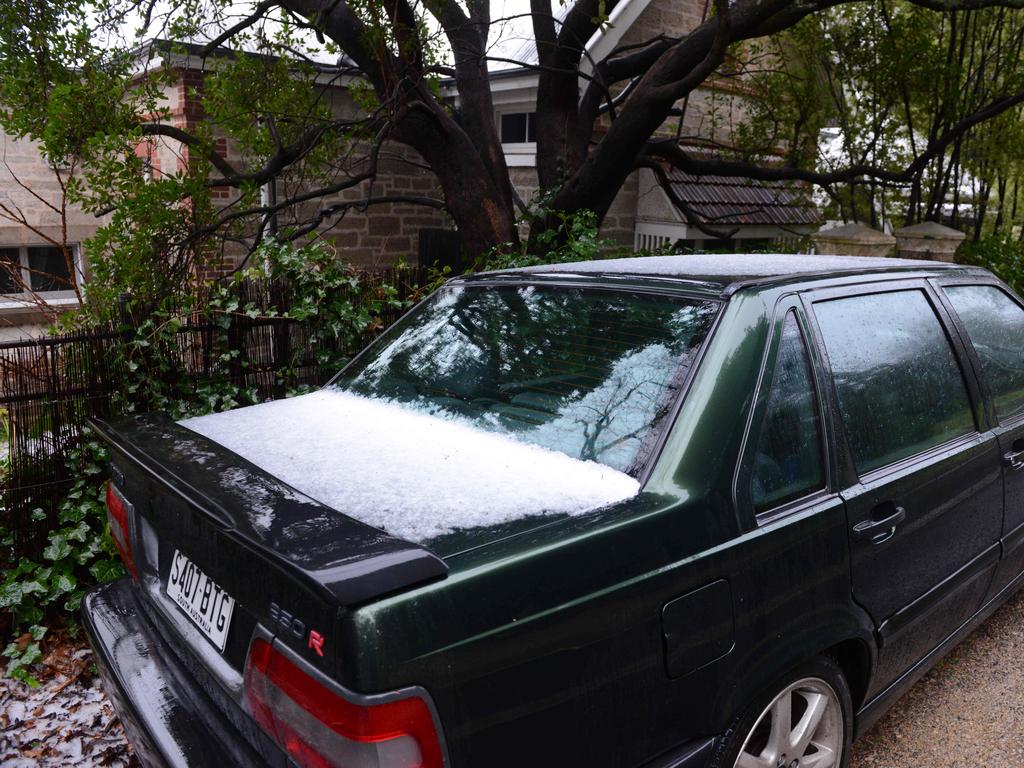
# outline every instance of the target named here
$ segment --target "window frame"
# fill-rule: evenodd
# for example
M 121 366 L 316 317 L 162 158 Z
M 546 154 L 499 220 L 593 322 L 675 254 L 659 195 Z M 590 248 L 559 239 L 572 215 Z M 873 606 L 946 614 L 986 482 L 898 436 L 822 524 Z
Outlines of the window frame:
M 533 124 L 535 131 L 536 110 L 522 109 L 507 109 L 498 111 L 498 125 L 500 141 L 504 147 L 511 147 L 536 148 L 536 141 L 529 141 L 530 128 Z M 503 135 L 503 127 L 504 117 L 513 115 L 524 115 L 525 119 L 524 128 L 526 141 L 518 142 L 506 141 Z
M 34 294 L 47 299 L 63 302 L 69 299 L 77 301 L 77 294 L 73 288 L 62 290 L 34 291 L 22 291 L 14 293 L 0 293 L 0 309 L 16 306 L 21 307 L 27 299 Z M 22 281 L 27 285 L 31 285 L 31 275 L 28 251 L 34 248 L 56 248 L 50 243 L 34 243 L 32 244 L 20 244 L 0 245 L 0 250 L 17 250 Z M 79 243 L 72 243 L 68 245 L 72 252 L 73 279 L 80 289 L 84 282 L 84 273 L 81 248 Z
M 967 276 L 933 278 L 930 282 L 938 298 L 950 318 L 950 322 L 959 337 L 983 398 L 986 427 L 990 429 L 1002 426 L 1016 426 L 1024 423 L 1024 410 L 1002 423 L 995 409 L 995 399 L 983 371 L 983 367 L 971 340 L 970 335 L 945 292 L 944 287 L 969 286 L 990 287 L 1001 291 L 1024 312 L 1024 301 L 1007 285 L 993 276 L 975 275 Z
M 829 393 L 841 481 L 840 487 L 847 488 L 859 483 L 869 484 L 887 476 L 901 473 L 908 467 L 927 462 L 939 455 L 976 443 L 989 428 L 984 396 L 981 392 L 976 370 L 960 335 L 936 287 L 927 278 L 899 280 L 884 280 L 809 291 L 802 296 L 814 344 L 818 348 Z M 928 302 L 951 349 L 965 386 L 974 423 L 974 431 L 956 437 L 863 473 L 857 470 L 846 425 L 839 407 L 838 393 L 823 336 L 814 309 L 814 305 L 836 299 L 919 290 Z
M 770 334 L 764 348 L 752 403 L 747 419 L 732 482 L 735 509 L 745 511 L 756 527 L 761 527 L 820 504 L 823 500 L 835 495 L 836 479 L 834 410 L 823 372 L 823 362 L 813 336 L 806 312 L 798 293 L 787 293 L 776 301 L 770 320 Z M 790 312 L 794 315 L 810 368 L 819 424 L 819 446 L 825 483 L 823 487 L 759 512 L 755 511 L 752 493 L 753 469 L 754 461 L 764 427 L 785 322 Z
M 529 137 L 529 123 L 535 119 L 536 113 L 536 107 L 531 108 L 524 105 L 517 106 L 509 105 L 496 110 L 495 114 L 500 143 L 508 165 L 515 167 L 531 167 L 535 165 L 537 147 L 536 142 L 506 142 L 501 134 L 502 130 L 502 120 L 505 115 L 520 114 L 527 114 L 526 136 Z

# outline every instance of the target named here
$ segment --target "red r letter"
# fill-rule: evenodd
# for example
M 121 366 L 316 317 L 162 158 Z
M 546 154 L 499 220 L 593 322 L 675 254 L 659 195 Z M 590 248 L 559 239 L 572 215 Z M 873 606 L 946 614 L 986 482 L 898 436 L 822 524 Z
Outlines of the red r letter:
M 314 649 L 319 656 L 323 657 L 324 655 L 323 651 L 324 637 L 318 632 L 312 629 L 309 634 L 308 643 L 308 647 Z

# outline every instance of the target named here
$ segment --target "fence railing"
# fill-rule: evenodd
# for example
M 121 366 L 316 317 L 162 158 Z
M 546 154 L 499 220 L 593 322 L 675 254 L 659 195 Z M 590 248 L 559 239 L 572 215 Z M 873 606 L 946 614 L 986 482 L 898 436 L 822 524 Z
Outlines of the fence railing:
M 13 556 L 37 556 L 55 522 L 57 509 L 72 483 L 67 467 L 71 451 L 79 447 L 87 418 L 115 414 L 144 396 L 121 391 L 128 365 L 135 365 L 125 348 L 135 336 L 119 323 L 105 329 L 0 344 L 0 406 L 6 411 L 8 470 L 2 489 L 4 521 L 14 536 Z M 146 386 L 145 375 L 159 377 L 159 387 L 166 396 L 188 401 L 226 381 L 262 400 L 282 397 L 287 390 L 304 385 L 319 386 L 336 372 L 318 361 L 353 353 L 401 316 L 403 308 L 389 307 L 379 312 L 379 322 L 350 349 L 339 349 L 327 341 L 310 342 L 309 328 L 297 321 L 268 314 L 254 317 L 233 313 L 226 329 L 214 316 L 195 315 L 144 357 L 159 364 L 145 369 L 135 380 Z M 286 311 L 291 303 L 287 284 L 249 281 L 235 286 L 240 303 Z M 397 287 L 399 300 L 414 299 L 427 280 L 426 271 L 413 268 L 366 274 L 363 281 L 385 281 Z M 223 356 L 225 332 L 232 355 L 226 365 Z

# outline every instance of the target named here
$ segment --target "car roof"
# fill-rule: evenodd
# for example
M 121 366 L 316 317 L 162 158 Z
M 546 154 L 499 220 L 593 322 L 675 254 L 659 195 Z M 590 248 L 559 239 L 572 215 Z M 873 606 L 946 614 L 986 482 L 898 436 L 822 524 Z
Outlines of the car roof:
M 741 286 L 777 283 L 781 281 L 808 281 L 847 275 L 914 272 L 919 273 L 948 274 L 952 271 L 986 274 L 979 268 L 928 260 L 831 255 L 765 254 L 682 254 L 676 255 L 623 258 L 535 266 L 485 273 L 466 278 L 467 282 L 481 279 L 558 277 L 603 278 L 645 280 L 650 279 L 681 281 L 701 284 L 728 292 Z

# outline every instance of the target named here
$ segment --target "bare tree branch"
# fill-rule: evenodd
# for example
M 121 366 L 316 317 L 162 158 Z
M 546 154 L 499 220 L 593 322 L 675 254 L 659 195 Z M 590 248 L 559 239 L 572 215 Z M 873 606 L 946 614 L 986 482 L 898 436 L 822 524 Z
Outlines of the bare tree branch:
M 161 136 L 175 140 L 191 148 L 203 149 L 205 158 L 222 174 L 226 177 L 235 177 L 237 172 L 228 161 L 211 148 L 208 148 L 202 140 L 194 135 L 176 126 L 164 123 L 143 123 L 139 127 L 144 136 Z
M 262 0 L 254 6 L 253 12 L 241 20 L 207 42 L 199 52 L 199 57 L 204 59 L 231 38 L 258 22 L 268 10 L 278 5 L 277 0 Z

